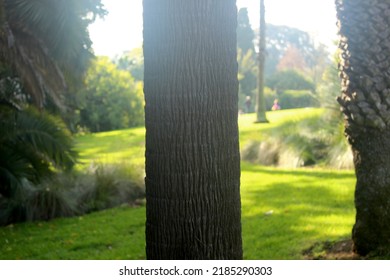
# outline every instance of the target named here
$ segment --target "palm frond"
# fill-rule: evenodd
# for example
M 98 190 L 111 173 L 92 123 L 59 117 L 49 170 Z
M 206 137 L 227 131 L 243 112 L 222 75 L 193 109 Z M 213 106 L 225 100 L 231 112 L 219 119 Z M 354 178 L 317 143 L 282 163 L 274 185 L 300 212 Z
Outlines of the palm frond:
M 75 164 L 77 154 L 73 149 L 72 137 L 61 120 L 45 113 L 39 112 L 35 109 L 30 108 L 26 110 L 18 111 L 13 110 L 5 106 L 0 106 L 1 110 L 0 129 L 2 133 L 0 136 L 0 191 L 3 195 L 8 193 L 18 185 L 23 178 L 33 182 L 37 182 L 43 177 L 50 175 L 55 169 L 64 170 L 70 169 Z
M 57 168 L 69 169 L 76 163 L 75 158 L 77 154 L 73 149 L 73 140 L 70 133 L 61 119 L 43 112 L 39 112 L 32 108 L 19 113 L 17 119 L 17 124 L 20 128 L 16 134 L 18 141 L 24 145 L 29 145 L 42 154 Z
M 66 89 L 66 83 L 62 73 L 55 61 L 51 59 L 46 48 L 35 38 L 26 34 L 13 33 L 17 43 L 13 47 L 9 48 L 8 40 L 4 40 L 4 36 L 0 36 L 0 53 L 4 62 L 16 71 L 20 77 L 26 90 L 31 96 L 35 104 L 39 107 L 43 107 L 47 96 L 60 108 L 62 103 L 61 95 Z
M 66 89 L 65 76 L 76 80 L 81 78 L 85 72 L 89 61 L 93 55 L 91 48 L 92 43 L 89 37 L 87 26 L 97 14 L 103 16 L 105 12 L 100 0 L 2 0 L 0 4 L 0 24 L 0 58 L 15 69 L 22 79 L 28 92 L 39 107 L 44 106 L 47 96 L 58 107 L 63 103 L 61 95 Z M 92 19 L 86 16 L 93 14 Z

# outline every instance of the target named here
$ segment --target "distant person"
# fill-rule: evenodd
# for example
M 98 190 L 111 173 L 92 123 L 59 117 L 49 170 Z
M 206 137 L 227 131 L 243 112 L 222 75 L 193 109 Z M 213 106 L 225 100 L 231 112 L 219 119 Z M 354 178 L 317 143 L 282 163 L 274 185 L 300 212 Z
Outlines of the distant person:
M 275 99 L 273 104 L 272 109 L 273 111 L 278 110 L 282 109 L 281 108 L 279 104 L 278 99 Z
M 246 96 L 245 105 L 245 112 L 248 113 L 250 112 L 251 102 L 252 104 L 251 99 L 251 98 L 250 96 Z

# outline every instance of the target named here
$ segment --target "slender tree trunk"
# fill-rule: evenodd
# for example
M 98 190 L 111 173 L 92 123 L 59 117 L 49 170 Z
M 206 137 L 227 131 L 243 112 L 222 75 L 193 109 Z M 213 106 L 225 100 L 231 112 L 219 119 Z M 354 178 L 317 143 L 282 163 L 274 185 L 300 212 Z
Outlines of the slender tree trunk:
M 265 9 L 264 0 L 260 0 L 260 20 L 259 39 L 258 70 L 258 92 L 256 100 L 256 122 L 261 123 L 269 122 L 266 117 L 266 109 L 264 95 L 264 71 L 266 55 L 266 30 L 265 13 Z
M 388 31 L 390 23 L 390 2 L 374 0 L 336 0 L 341 52 L 340 72 L 342 80 L 342 95 L 338 100 L 344 113 L 346 122 L 346 135 L 352 147 L 357 181 L 355 193 L 356 220 L 352 234 L 355 251 L 362 255 L 375 251 L 383 251 L 390 252 L 390 89 L 390 36 Z
M 146 190 L 147 206 L 146 237 L 146 253 L 148 259 L 242 259 L 240 187 L 240 163 L 237 120 L 238 116 L 238 91 L 236 49 L 236 36 L 237 12 L 234 0 L 200 0 L 194 1 L 172 0 L 144 0 L 144 45 L 145 73 L 144 81 L 146 137 Z

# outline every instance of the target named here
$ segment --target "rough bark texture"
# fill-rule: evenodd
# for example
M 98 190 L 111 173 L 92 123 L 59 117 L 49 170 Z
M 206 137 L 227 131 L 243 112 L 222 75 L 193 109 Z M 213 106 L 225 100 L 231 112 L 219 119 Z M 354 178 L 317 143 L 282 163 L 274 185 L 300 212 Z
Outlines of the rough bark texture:
M 260 0 L 260 19 L 259 38 L 258 71 L 258 90 L 256 102 L 256 122 L 263 123 L 268 122 L 266 115 L 266 108 L 264 96 L 264 73 L 266 54 L 266 30 L 265 11 L 265 7 L 264 0 Z
M 355 194 L 356 220 L 353 230 L 353 239 L 356 252 L 363 255 L 380 250 L 389 250 L 390 246 L 390 29 L 390 1 L 376 0 L 336 0 L 337 12 L 340 37 L 341 62 L 339 67 L 342 81 L 342 95 L 338 100 L 344 113 L 346 122 L 346 135 L 352 147 L 354 159 L 357 181 Z
M 146 137 L 146 186 L 147 208 L 146 235 L 146 251 L 148 259 L 242 259 L 240 187 L 240 163 L 237 120 L 238 114 L 238 91 L 236 49 L 236 36 L 237 12 L 234 0 L 200 0 L 194 1 L 172 0 L 144 0 L 144 44 L 145 76 L 144 81 Z
M 362 255 L 366 255 L 371 252 L 380 253 L 388 253 L 390 248 L 390 132 L 387 130 L 383 132 L 376 130 L 368 129 L 367 133 L 362 135 L 355 140 L 354 145 L 354 158 L 357 180 L 355 194 L 356 220 L 353 230 L 353 238 L 355 251 Z

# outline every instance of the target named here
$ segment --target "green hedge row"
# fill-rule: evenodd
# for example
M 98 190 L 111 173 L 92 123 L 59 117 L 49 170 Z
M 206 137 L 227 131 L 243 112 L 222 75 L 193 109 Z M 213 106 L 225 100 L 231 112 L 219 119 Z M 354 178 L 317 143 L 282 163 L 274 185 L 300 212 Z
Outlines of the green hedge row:
M 278 94 L 273 91 L 265 91 L 265 96 L 266 106 L 267 110 L 271 110 L 275 99 L 278 99 L 278 102 L 282 110 L 283 109 L 301 108 L 310 107 L 318 107 L 320 104 L 316 98 L 311 91 L 307 90 L 287 90 L 279 94 Z

